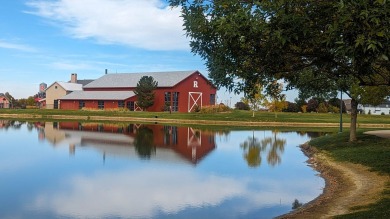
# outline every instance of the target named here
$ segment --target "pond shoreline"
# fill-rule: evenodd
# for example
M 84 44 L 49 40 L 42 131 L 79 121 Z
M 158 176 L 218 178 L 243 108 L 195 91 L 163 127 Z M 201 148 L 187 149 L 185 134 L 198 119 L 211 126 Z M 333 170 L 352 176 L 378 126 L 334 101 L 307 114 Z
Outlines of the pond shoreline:
M 0 118 L 15 119 L 37 119 L 66 120 L 89 121 L 101 121 L 134 122 L 148 122 L 168 124 L 205 125 L 219 125 L 224 126 L 228 125 L 237 126 L 245 126 L 249 127 L 253 126 L 266 127 L 314 127 L 335 128 L 339 127 L 341 123 L 318 123 L 296 122 L 260 122 L 238 121 L 230 121 L 208 120 L 197 120 L 177 119 L 157 118 L 159 117 L 152 118 L 130 117 L 104 116 L 81 116 L 77 115 L 73 116 L 67 115 L 53 115 L 19 114 L 0 114 Z M 360 128 L 390 128 L 390 124 L 370 124 L 362 123 L 357 125 Z M 343 123 L 343 127 L 348 127 L 350 123 Z
M 359 206 L 363 206 L 374 203 L 380 199 L 382 193 L 386 187 L 386 183 L 390 182 L 390 176 L 380 175 L 371 171 L 366 166 L 355 164 L 348 162 L 339 162 L 334 160 L 324 152 L 320 151 L 306 143 L 306 144 L 301 145 L 301 149 L 309 158 L 307 163 L 315 169 L 320 172 L 321 177 L 325 179 L 325 187 L 322 194 L 315 199 L 305 204 L 301 207 L 289 213 L 276 217 L 278 219 L 309 218 L 330 218 L 334 216 L 355 212 L 351 208 Z

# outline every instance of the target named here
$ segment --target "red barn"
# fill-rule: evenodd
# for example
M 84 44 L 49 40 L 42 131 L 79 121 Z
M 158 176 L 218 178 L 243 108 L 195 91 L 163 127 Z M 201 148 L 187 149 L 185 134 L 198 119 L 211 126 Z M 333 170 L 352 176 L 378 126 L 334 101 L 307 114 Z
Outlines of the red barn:
M 135 111 L 142 110 L 136 105 L 137 98 L 134 91 L 140 79 L 144 76 L 151 76 L 158 82 L 158 86 L 155 91 L 155 96 L 154 105 L 148 108 L 147 111 L 160 111 L 169 110 L 170 106 L 172 111 L 183 112 L 190 112 L 208 105 L 215 105 L 216 101 L 216 87 L 204 76 L 198 71 L 178 71 L 174 72 L 161 72 L 139 73 L 129 73 L 107 74 L 83 87 L 83 91 L 75 91 L 67 95 L 60 99 L 60 109 L 79 109 L 83 108 L 104 109 L 127 108 L 131 111 Z
M 113 124 L 89 123 L 67 122 L 60 122 L 54 126 L 45 125 L 45 135 L 47 139 L 56 139 L 58 133 L 50 130 L 57 129 L 64 131 L 63 136 L 67 136 L 62 140 L 68 141 L 70 148 L 70 152 L 74 155 L 76 147 L 92 147 L 103 152 L 102 153 L 106 156 L 116 155 L 130 157 L 134 154 L 137 140 L 145 148 L 145 139 L 150 141 L 153 150 L 142 152 L 152 152 L 154 149 L 154 156 L 158 159 L 169 161 L 188 161 L 193 164 L 197 164 L 216 148 L 215 137 L 216 133 L 199 130 L 188 127 L 164 126 L 159 125 L 131 124 L 123 125 Z M 149 137 L 145 138 L 141 132 L 146 129 L 148 131 L 143 133 Z M 146 155 L 138 153 L 139 156 Z M 144 137 L 138 138 L 141 134 Z M 175 156 L 176 153 L 181 156 Z

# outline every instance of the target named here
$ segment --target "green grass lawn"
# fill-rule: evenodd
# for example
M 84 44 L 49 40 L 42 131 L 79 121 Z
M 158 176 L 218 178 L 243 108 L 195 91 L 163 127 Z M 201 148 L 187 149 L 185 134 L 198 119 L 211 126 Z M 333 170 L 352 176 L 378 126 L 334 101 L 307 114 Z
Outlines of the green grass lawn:
M 97 116 L 120 117 L 154 118 L 156 117 L 166 119 L 204 120 L 227 121 L 256 122 L 293 122 L 316 123 L 339 123 L 340 119 L 340 114 L 322 113 L 278 113 L 276 119 L 274 113 L 266 112 L 256 112 L 254 117 L 252 117 L 252 112 L 248 111 L 233 110 L 229 112 L 204 114 L 200 113 L 174 113 L 170 114 L 169 112 L 140 112 L 118 111 L 94 111 L 72 110 L 57 110 L 35 109 L 0 109 L 0 114 L 23 114 L 47 116 L 52 115 L 87 116 Z M 358 115 L 358 123 L 365 124 L 390 124 L 390 115 Z M 347 114 L 343 114 L 343 123 L 349 123 L 351 117 Z
M 311 140 L 309 144 L 318 148 L 318 149 L 327 151 L 335 160 L 343 162 L 346 161 L 364 165 L 368 167 L 372 170 L 381 174 L 390 175 L 390 139 L 385 139 L 370 135 L 365 135 L 361 129 L 358 133 L 358 142 L 354 143 L 348 142 L 348 133 L 335 134 L 326 136 Z M 363 206 L 357 209 L 362 209 L 362 211 L 350 214 L 338 216 L 334 218 L 354 218 L 390 218 L 390 184 L 388 184 L 386 189 L 382 195 L 381 199 L 377 203 L 367 206 Z

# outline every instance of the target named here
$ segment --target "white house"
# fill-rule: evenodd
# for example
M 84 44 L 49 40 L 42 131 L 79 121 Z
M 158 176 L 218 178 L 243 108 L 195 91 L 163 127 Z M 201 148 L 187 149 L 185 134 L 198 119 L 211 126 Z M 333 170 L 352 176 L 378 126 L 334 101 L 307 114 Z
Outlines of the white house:
M 366 104 L 364 105 L 359 104 L 358 109 L 363 110 L 361 111 L 365 114 L 380 115 L 384 114 L 385 115 L 390 115 L 390 101 L 388 100 L 387 100 L 381 104 L 376 106 Z

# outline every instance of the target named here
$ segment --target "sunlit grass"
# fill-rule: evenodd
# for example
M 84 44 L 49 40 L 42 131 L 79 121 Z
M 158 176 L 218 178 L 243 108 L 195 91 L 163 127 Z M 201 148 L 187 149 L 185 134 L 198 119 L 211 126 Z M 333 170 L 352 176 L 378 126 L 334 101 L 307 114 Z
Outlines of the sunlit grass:
M 363 165 L 369 167 L 373 171 L 379 172 L 380 174 L 389 175 L 390 173 L 390 139 L 381 138 L 376 136 L 363 134 L 363 130 L 358 131 L 358 141 L 352 143 L 348 141 L 349 138 L 348 133 L 335 134 L 326 136 L 311 140 L 310 144 L 320 149 L 329 152 L 330 156 L 339 161 L 346 161 Z M 362 210 L 354 213 L 335 217 L 336 218 L 390 218 L 390 184 L 388 184 L 386 189 L 383 193 L 378 202 L 373 204 L 356 208 L 356 210 Z

